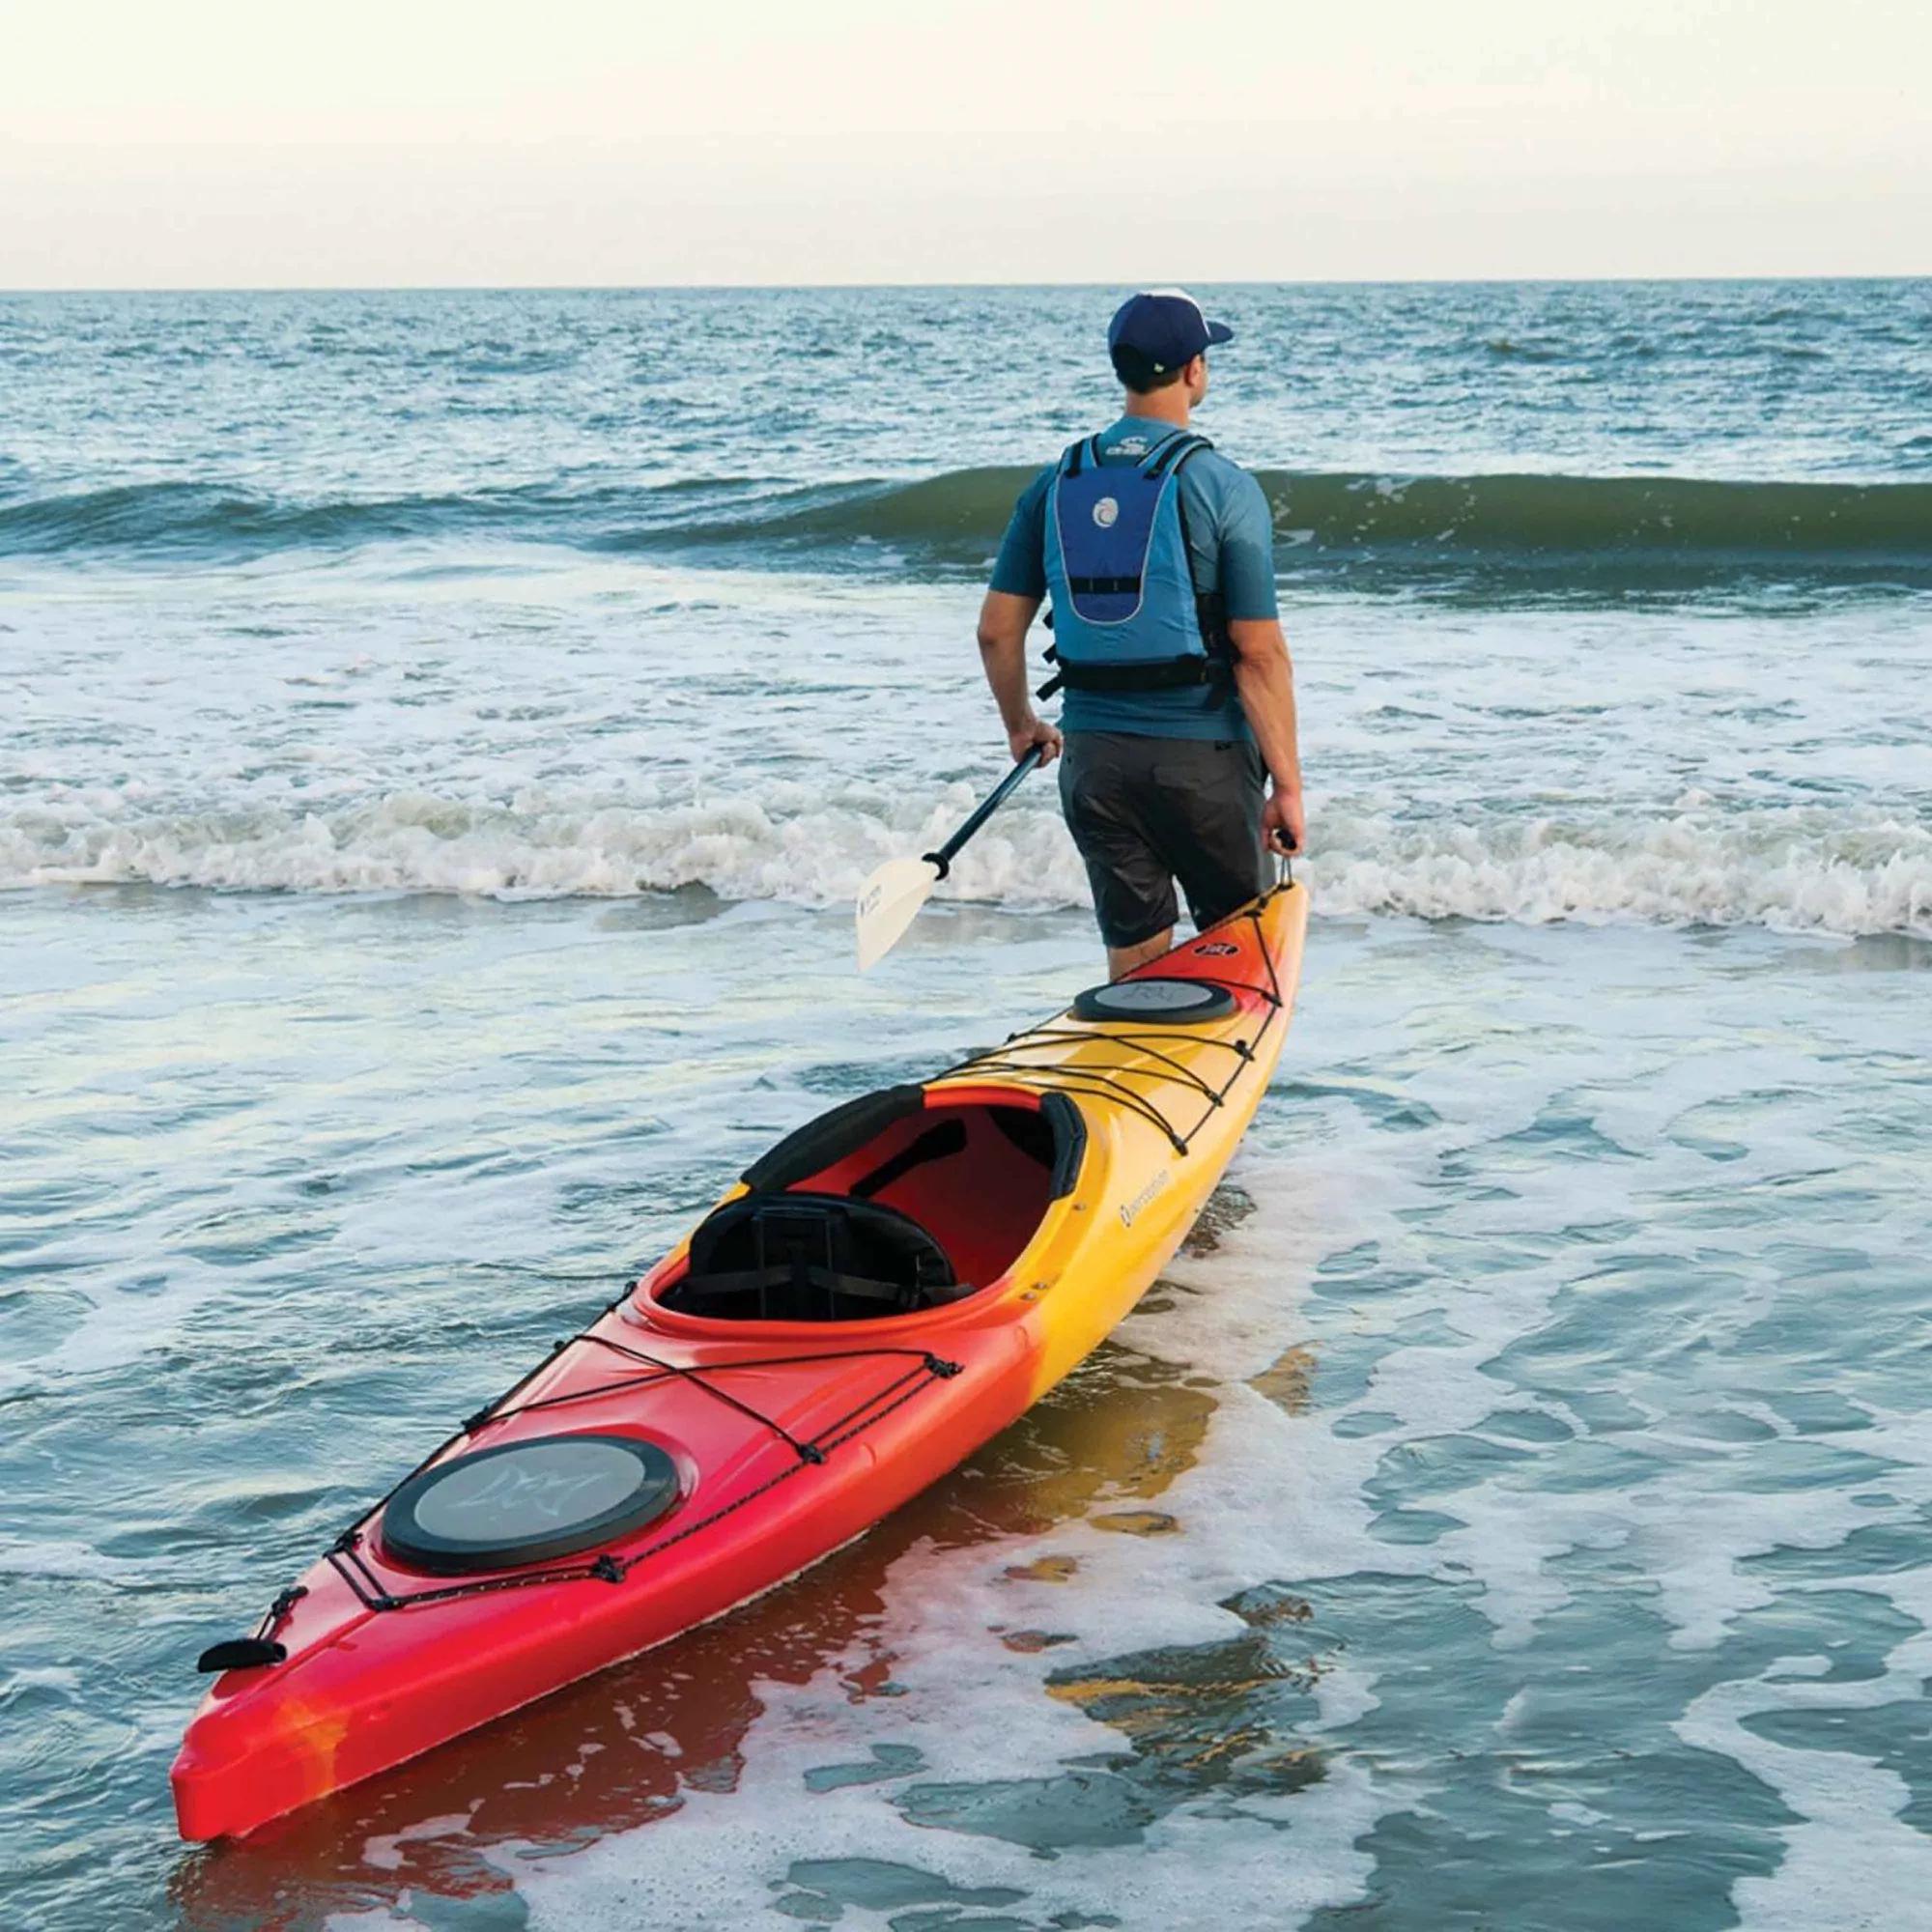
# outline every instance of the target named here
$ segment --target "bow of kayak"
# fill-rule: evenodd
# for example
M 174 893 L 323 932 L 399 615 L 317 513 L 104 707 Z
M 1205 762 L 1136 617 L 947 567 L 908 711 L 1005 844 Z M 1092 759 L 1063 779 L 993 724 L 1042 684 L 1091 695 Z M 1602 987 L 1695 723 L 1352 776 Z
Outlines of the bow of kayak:
M 847 1544 L 1008 1425 L 1089 1353 L 1153 1281 L 1218 1181 L 1268 1081 L 1292 1010 L 1307 914 L 1306 890 L 1286 885 L 1108 990 L 926 1082 L 864 1096 L 803 1127 L 753 1166 L 691 1236 L 521 1383 L 464 1425 L 276 1601 L 254 1636 L 207 1654 L 219 1674 L 189 1727 L 172 1776 L 181 1833 L 190 1840 L 240 1834 L 725 1612 Z

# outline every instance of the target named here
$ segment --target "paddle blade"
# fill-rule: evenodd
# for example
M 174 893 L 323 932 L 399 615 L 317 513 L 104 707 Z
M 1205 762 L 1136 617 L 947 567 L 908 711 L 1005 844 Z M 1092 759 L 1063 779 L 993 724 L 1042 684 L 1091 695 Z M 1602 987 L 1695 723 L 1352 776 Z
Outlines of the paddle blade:
M 930 860 L 902 858 L 887 862 L 868 877 L 858 897 L 856 909 L 858 965 L 861 972 L 868 970 L 895 944 L 925 903 L 941 874 Z

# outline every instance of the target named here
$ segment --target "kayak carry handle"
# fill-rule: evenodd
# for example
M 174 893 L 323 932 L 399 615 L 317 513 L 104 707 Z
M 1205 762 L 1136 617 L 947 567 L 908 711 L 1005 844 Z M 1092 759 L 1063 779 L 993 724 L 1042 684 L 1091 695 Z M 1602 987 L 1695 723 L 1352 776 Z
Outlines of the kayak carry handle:
M 256 1637 L 221 1641 L 203 1651 L 197 1661 L 197 1671 L 209 1674 L 279 1663 L 287 1660 L 288 1651 L 281 1642 Z

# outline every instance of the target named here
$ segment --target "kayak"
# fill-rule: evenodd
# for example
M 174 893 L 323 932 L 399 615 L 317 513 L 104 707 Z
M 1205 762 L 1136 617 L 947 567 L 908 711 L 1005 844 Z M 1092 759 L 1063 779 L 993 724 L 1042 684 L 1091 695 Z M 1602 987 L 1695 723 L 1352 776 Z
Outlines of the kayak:
M 472 1416 L 278 1597 L 253 1635 L 212 1646 L 200 1662 L 214 1677 L 171 1772 L 180 1832 L 191 1841 L 242 1834 L 727 1612 L 854 1540 L 1019 1416 L 1091 1351 L 1150 1286 L 1208 1199 L 1267 1085 L 1293 1009 L 1307 915 L 1306 889 L 1288 883 L 1113 985 L 1090 989 L 1063 1013 L 927 1080 L 863 1095 L 802 1126 L 754 1163 L 689 1236 L 521 1382 Z
M 1022 1414 L 1091 1351 L 1150 1286 L 1208 1201 L 1267 1085 L 1292 1013 L 1307 915 L 1306 889 L 1289 882 L 1113 985 L 1090 989 L 1059 1015 L 928 1079 L 863 1095 L 800 1127 L 752 1166 L 682 1242 L 515 1387 L 467 1420 L 399 1487 L 341 1534 L 247 1636 L 213 1645 L 200 1661 L 216 1678 L 188 1727 L 171 1775 L 180 1831 L 190 1841 L 242 1834 L 724 1614 L 850 1543 Z

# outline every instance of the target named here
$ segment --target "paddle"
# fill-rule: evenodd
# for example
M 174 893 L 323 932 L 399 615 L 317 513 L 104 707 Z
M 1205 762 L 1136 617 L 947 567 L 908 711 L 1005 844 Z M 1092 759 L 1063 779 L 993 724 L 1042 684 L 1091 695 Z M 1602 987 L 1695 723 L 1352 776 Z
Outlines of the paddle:
M 860 892 L 856 907 L 858 965 L 861 972 L 868 970 L 895 945 L 914 920 L 938 882 L 950 873 L 952 860 L 1040 761 L 1041 750 L 1036 746 L 1020 758 L 1003 781 L 938 850 L 917 859 L 904 858 L 889 861 L 870 875 Z

